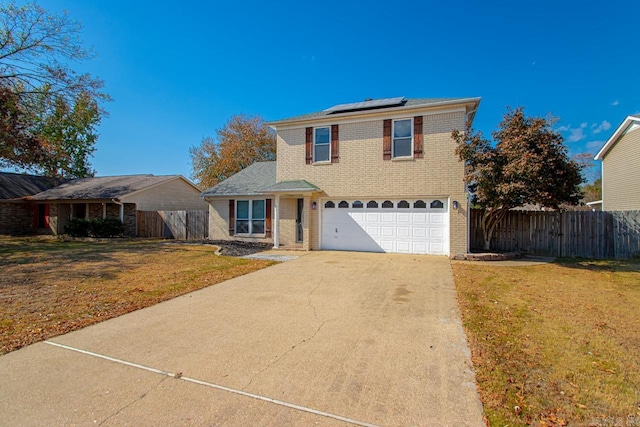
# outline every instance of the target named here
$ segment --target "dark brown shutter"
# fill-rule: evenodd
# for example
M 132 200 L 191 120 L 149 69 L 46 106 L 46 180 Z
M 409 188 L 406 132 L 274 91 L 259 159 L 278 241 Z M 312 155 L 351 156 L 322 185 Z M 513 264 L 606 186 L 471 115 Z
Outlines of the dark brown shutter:
M 235 227 L 235 200 L 231 199 L 229 201 L 229 235 L 232 236 L 234 235 Z
M 272 237 L 272 200 L 270 199 L 266 199 L 266 203 L 265 224 L 265 231 L 267 239 Z
M 383 160 L 391 160 L 391 141 L 392 123 L 391 119 L 386 119 L 383 123 Z
M 331 125 L 331 163 L 339 163 L 339 130 L 338 125 Z
M 306 152 L 306 164 L 311 164 L 313 160 L 312 146 L 313 136 L 313 128 L 311 127 L 307 127 L 306 130 L 305 150 Z
M 413 157 L 416 159 L 423 158 L 423 116 L 415 116 L 414 119 L 414 148 Z

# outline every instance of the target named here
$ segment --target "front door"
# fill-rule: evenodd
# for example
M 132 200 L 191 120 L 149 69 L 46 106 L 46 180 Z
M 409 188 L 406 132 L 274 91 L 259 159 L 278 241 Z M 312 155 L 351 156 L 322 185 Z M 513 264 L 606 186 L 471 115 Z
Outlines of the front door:
M 296 243 L 303 243 L 303 222 L 302 224 L 303 213 L 304 199 L 297 199 L 296 222 Z

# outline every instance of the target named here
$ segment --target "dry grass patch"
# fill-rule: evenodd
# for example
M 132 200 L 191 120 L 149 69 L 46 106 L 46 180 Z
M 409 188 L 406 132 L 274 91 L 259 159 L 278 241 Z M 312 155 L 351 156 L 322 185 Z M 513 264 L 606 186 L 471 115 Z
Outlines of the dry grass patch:
M 63 242 L 52 239 L 16 238 L 0 237 L 0 355 L 15 350 L 23 346 L 114 317 L 263 268 L 274 263 L 214 255 L 214 246 L 168 244 L 161 241 Z
M 603 425 L 640 426 L 640 261 L 595 261 L 566 260 L 552 264 L 523 267 L 507 267 L 454 262 L 453 269 L 465 329 L 469 340 L 486 417 L 492 426 L 547 425 Z

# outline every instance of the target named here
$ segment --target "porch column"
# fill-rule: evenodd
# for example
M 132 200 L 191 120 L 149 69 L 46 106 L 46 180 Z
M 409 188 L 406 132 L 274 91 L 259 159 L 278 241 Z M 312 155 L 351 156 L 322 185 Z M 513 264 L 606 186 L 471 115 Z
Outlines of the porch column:
M 303 224 L 303 248 L 305 251 L 309 251 L 311 246 L 310 243 L 311 236 L 310 229 L 310 220 L 311 202 L 311 198 L 308 194 L 303 197 L 303 216 L 302 220 Z
M 106 219 L 107 214 L 106 203 L 107 202 L 103 202 L 102 205 L 103 210 L 102 217 L 103 220 Z
M 277 249 L 279 248 L 279 204 L 280 198 L 279 194 L 275 194 L 274 207 L 274 215 L 273 234 L 274 248 Z
M 120 219 L 124 224 L 124 205 L 122 202 L 119 206 L 119 215 Z

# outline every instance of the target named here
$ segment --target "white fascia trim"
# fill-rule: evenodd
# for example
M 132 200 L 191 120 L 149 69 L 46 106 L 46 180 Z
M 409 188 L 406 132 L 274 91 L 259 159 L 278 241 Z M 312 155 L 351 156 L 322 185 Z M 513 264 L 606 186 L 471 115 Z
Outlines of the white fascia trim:
M 633 116 L 628 116 L 616 130 L 613 134 L 607 141 L 601 149 L 594 158 L 594 160 L 602 160 L 603 158 L 609 150 L 618 140 L 624 133 L 630 125 L 634 122 L 640 123 L 640 118 Z

